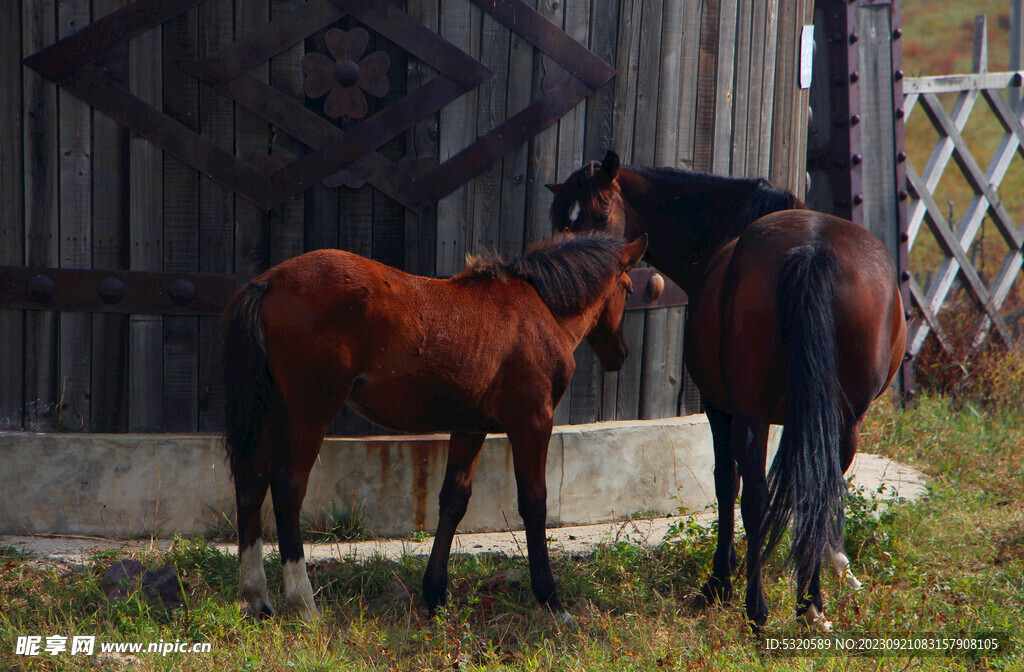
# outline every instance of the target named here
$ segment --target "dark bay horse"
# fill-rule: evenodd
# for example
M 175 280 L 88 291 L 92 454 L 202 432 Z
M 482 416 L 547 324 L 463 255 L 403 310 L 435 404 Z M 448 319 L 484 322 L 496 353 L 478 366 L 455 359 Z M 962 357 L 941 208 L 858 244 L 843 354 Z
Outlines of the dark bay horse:
M 702 603 L 731 599 L 731 577 L 737 565 L 734 549 L 734 506 L 742 477 L 741 513 L 748 537 L 746 613 L 756 630 L 766 622 L 768 612 L 762 589 L 762 563 L 793 519 L 793 556 L 797 580 L 798 614 L 825 629 L 819 574 L 820 561 L 828 555 L 843 574 L 849 565 L 841 546 L 846 487 L 843 475 L 855 455 L 861 421 L 871 402 L 887 388 L 903 359 L 906 327 L 894 263 L 882 243 L 865 229 L 849 221 L 806 209 L 794 196 L 761 180 L 719 177 L 666 168 L 620 168 L 619 157 L 610 151 L 603 160 L 578 169 L 562 184 L 548 185 L 556 195 L 550 211 L 554 227 L 576 230 L 602 229 L 630 239 L 650 234 L 649 262 L 688 292 L 689 303 L 683 353 L 690 374 L 700 390 L 713 435 L 719 527 L 712 574 L 702 589 Z M 765 467 L 769 423 L 785 425 L 780 445 L 767 478 Z
M 437 533 L 423 582 L 424 597 L 431 612 L 446 600 L 449 547 L 469 501 L 475 468 L 486 433 L 507 432 L 511 444 L 520 511 L 525 524 L 532 588 L 538 600 L 560 619 L 567 616 L 558 597 L 545 543 L 546 493 L 545 466 L 554 410 L 574 372 L 573 351 L 585 337 L 607 371 L 619 370 L 627 354 L 621 322 L 631 284 L 627 271 L 644 255 L 646 236 L 630 244 L 611 234 L 566 234 L 539 244 L 522 257 L 505 262 L 495 256 L 473 258 L 461 274 L 444 280 L 414 276 L 344 251 L 323 249 L 288 260 L 256 278 L 232 300 L 225 313 L 226 445 L 236 491 L 241 593 L 257 616 L 272 615 L 263 566 L 260 511 L 269 484 L 277 526 L 287 605 L 305 619 L 317 614 L 300 538 L 300 511 L 309 476 L 329 424 L 344 402 L 373 422 L 404 432 L 451 432 Z

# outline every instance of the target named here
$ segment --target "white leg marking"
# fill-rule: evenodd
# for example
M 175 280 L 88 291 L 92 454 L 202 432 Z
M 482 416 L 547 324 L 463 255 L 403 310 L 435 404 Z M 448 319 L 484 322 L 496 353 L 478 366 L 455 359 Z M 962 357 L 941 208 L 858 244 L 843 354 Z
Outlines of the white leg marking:
M 285 562 L 282 567 L 283 571 L 285 598 L 287 605 L 292 609 L 305 621 L 320 615 L 315 605 L 312 588 L 307 574 L 304 558 L 298 560 Z
M 815 605 L 811 604 L 801 617 L 808 627 L 816 628 L 822 632 L 832 632 L 832 624 L 825 617 L 823 613 L 819 611 Z
M 829 549 L 833 566 L 838 577 L 852 590 L 860 590 L 862 586 L 861 582 L 853 575 L 850 569 L 850 563 L 848 558 L 842 550 L 835 550 Z
M 239 560 L 240 566 L 240 577 L 241 595 L 250 605 L 252 615 L 258 617 L 265 614 L 273 615 L 274 611 L 269 600 L 266 577 L 263 564 L 262 551 L 262 540 L 258 538 L 253 545 L 241 551 Z

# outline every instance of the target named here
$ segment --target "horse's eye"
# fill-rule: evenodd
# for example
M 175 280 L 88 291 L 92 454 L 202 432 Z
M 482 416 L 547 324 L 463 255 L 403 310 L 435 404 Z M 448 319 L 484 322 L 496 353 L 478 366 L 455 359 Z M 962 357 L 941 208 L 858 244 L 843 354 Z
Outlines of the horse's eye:
M 595 218 L 598 223 L 604 225 L 602 224 L 607 224 L 610 218 L 610 213 L 604 213 L 599 215 Z

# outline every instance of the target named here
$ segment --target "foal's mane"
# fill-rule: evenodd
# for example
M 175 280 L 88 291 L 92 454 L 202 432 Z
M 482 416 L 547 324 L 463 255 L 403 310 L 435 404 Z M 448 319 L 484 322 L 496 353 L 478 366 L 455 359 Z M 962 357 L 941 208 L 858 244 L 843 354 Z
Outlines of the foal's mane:
M 493 251 L 467 257 L 467 265 L 458 278 L 480 278 L 491 279 L 514 278 L 528 282 L 552 312 L 559 315 L 578 313 L 592 303 L 604 288 L 611 274 L 622 272 L 620 255 L 627 243 L 619 237 L 601 232 L 573 233 L 566 232 L 542 241 L 529 248 L 525 254 L 506 261 Z

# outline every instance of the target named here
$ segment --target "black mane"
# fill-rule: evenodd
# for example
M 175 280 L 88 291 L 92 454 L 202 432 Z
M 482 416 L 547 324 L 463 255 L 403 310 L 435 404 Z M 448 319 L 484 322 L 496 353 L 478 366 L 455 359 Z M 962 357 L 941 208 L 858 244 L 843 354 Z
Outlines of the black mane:
M 494 252 L 468 257 L 465 269 L 458 277 L 502 278 L 509 277 L 523 280 L 531 284 L 542 300 L 553 313 L 561 315 L 577 313 L 592 303 L 605 286 L 610 275 L 621 272 L 621 253 L 627 243 L 620 238 L 602 232 L 572 233 L 567 232 L 540 242 L 533 246 L 523 255 L 506 261 Z
M 735 218 L 728 222 L 722 222 L 732 231 L 741 231 L 761 217 L 777 211 L 799 207 L 796 197 L 788 191 L 775 187 L 763 178 L 742 178 L 722 176 L 667 167 L 650 167 L 630 166 L 623 169 L 671 188 L 676 187 L 681 191 L 727 194 L 733 192 L 745 198 Z M 555 196 L 550 211 L 550 219 L 555 228 L 567 226 L 572 206 L 577 201 L 589 201 L 603 186 L 597 175 L 600 164 L 593 162 L 572 173 Z
M 771 213 L 796 207 L 798 202 L 795 196 L 787 191 L 773 186 L 765 178 L 742 178 L 722 176 L 667 167 L 629 167 L 628 170 L 649 179 L 673 186 L 704 191 L 714 191 L 736 189 L 749 190 L 749 195 L 732 224 L 737 231 L 742 230 L 761 217 Z

